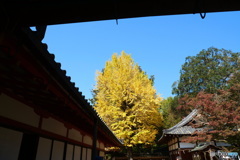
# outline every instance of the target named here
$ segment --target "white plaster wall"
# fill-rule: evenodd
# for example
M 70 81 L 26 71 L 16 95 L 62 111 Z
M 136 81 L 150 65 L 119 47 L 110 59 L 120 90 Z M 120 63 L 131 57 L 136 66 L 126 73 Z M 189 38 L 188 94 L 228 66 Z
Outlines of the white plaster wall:
M 67 128 L 64 125 L 64 124 L 50 117 L 51 118 L 43 118 L 42 125 L 42 129 L 48 131 L 59 135 L 66 136 L 67 132 Z
M 20 149 L 22 137 L 23 134 L 20 132 L 12 130 L 6 128 L 0 127 L 0 160 L 17 160 Z
M 69 144 L 67 146 L 66 156 L 66 160 L 72 160 L 73 156 L 73 145 Z
M 87 151 L 87 160 L 91 160 L 92 150 L 88 148 Z
M 92 145 L 92 138 L 91 137 L 86 135 L 85 137 L 84 135 L 83 143 L 90 145 Z
M 69 129 L 68 138 L 78 141 L 78 142 L 82 142 L 82 136 L 80 132 L 75 129 Z
M 0 94 L 0 115 L 7 118 L 26 124 L 31 126 L 38 127 L 40 116 L 36 114 L 32 108 L 10 97 L 4 94 Z
M 64 143 L 59 141 L 54 141 L 53 145 L 52 154 L 51 160 L 62 160 L 63 158 L 64 147 Z
M 39 140 L 38 147 L 37 151 L 36 160 L 49 160 L 50 156 L 51 152 L 50 154 L 51 150 L 52 140 L 40 137 Z
M 74 149 L 74 160 L 80 160 L 81 152 L 81 147 L 77 146 L 75 146 Z
M 100 149 L 104 149 L 105 147 L 104 143 L 100 143 L 100 147 L 99 145 Z
M 195 144 L 191 143 L 185 143 L 181 142 L 180 144 L 180 148 L 194 148 L 195 146 Z
M 82 148 L 82 160 L 86 160 L 86 148 Z

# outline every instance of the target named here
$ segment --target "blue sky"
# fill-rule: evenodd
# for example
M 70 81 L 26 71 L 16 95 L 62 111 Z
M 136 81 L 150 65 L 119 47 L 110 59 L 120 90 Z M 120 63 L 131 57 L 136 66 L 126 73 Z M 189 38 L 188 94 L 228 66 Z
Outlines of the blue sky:
M 178 15 L 123 19 L 118 20 L 118 26 L 115 20 L 89 22 L 58 25 L 52 25 L 48 26 L 43 42 L 48 44 L 48 48 L 49 52 L 55 54 L 55 61 L 62 63 L 61 68 L 67 71 L 67 74 L 83 94 L 88 99 L 92 97 L 91 91 L 96 83 L 96 71 L 103 69 L 106 61 L 110 59 L 113 53 L 120 54 L 122 50 L 131 55 L 135 62 L 138 63 L 147 74 L 155 76 L 155 87 L 158 93 L 164 98 L 171 96 L 172 86 L 173 82 L 179 80 L 181 65 L 184 63 L 187 56 L 194 56 L 199 53 L 202 49 L 206 49 L 213 46 L 218 48 L 222 48 L 230 50 L 234 52 L 240 52 L 240 12 L 223 12 L 219 13 L 207 13 L 206 18 L 202 20 L 199 14 Z

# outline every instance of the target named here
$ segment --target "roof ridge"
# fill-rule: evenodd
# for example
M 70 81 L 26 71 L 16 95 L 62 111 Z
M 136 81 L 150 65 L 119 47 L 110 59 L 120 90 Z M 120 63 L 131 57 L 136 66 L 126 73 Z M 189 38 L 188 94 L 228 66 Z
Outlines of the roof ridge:
M 197 111 L 199 110 L 195 109 L 193 111 L 184 118 L 178 123 L 174 126 L 168 129 L 164 129 L 164 132 L 169 132 L 177 128 L 182 127 L 192 120 L 194 116 L 199 112 Z

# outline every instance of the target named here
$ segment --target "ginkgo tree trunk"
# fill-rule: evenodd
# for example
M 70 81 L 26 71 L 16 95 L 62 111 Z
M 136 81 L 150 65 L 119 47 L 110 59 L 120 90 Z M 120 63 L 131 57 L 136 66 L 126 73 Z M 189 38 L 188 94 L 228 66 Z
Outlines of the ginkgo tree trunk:
M 93 89 L 94 97 L 94 106 L 99 115 L 115 134 L 119 139 L 123 140 L 125 146 L 130 148 L 137 144 L 150 144 L 154 142 L 158 129 L 162 124 L 162 114 L 158 111 L 162 98 L 156 94 L 156 90 L 153 85 L 152 79 L 134 62 L 130 55 L 125 53 L 126 52 L 121 52 L 121 55 L 113 54 L 111 60 L 107 61 L 104 68 L 102 72 L 98 71 L 96 81 L 97 81 L 94 91 Z

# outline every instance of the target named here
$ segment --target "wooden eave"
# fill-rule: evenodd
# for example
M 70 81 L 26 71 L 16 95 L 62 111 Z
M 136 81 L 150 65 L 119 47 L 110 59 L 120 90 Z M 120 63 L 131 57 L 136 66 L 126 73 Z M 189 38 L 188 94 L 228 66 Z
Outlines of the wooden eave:
M 185 0 L 181 1 L 177 0 L 109 0 L 39 0 L 8 0 L 0 2 L 1 7 L 0 10 L 0 18 L 8 23 L 13 23 L 8 21 L 11 20 L 15 24 L 23 26 L 30 26 L 45 25 L 60 24 L 82 22 L 105 20 L 117 19 L 154 16 L 172 15 L 201 13 L 208 12 L 240 11 L 240 6 L 238 0 L 207 0 Z
M 54 55 L 49 53 L 47 50 L 47 45 L 40 42 L 29 28 L 17 28 L 14 33 L 4 33 L 2 37 L 4 39 L 0 45 L 0 94 L 3 93 L 7 94 L 33 107 L 36 112 L 46 117 L 51 116 L 57 117 L 67 123 L 75 126 L 87 134 L 92 135 L 94 126 L 95 125 L 94 121 L 98 120 L 98 137 L 107 144 L 115 146 L 123 145 L 121 143 L 109 129 L 101 120 L 95 111 L 75 85 L 67 75 L 66 77 L 66 71 L 61 69 L 61 64 L 54 61 Z

